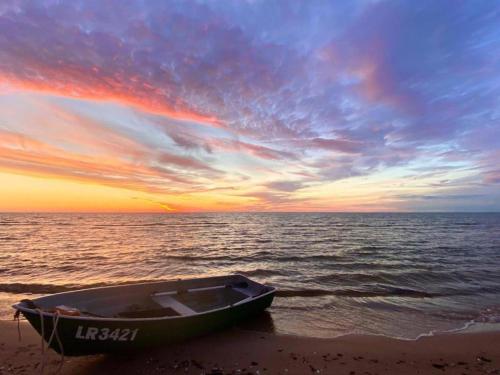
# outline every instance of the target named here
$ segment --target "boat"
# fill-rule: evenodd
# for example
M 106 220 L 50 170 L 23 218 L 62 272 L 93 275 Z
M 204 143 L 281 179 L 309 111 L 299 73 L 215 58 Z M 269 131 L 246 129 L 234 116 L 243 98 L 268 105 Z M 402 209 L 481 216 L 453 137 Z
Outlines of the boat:
M 18 317 L 21 313 L 43 338 L 49 347 L 62 355 L 75 356 L 133 350 L 158 345 L 169 344 L 225 328 L 245 320 L 269 307 L 273 300 L 276 289 L 253 281 L 242 275 L 223 276 L 111 286 L 77 290 L 49 295 L 30 300 L 23 300 L 13 306 Z

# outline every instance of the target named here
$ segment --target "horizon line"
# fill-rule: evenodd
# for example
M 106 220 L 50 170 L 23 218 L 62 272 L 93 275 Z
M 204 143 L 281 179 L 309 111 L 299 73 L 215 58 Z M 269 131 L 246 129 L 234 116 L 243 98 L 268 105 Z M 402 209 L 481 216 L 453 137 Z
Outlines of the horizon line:
M 134 214 L 143 215 L 147 214 L 166 215 L 193 214 L 275 214 L 279 213 L 283 214 L 366 214 L 440 214 L 484 214 L 488 213 L 492 214 L 496 213 L 500 213 L 500 211 L 416 211 L 0 211 L 0 214 L 128 214 L 126 215 Z

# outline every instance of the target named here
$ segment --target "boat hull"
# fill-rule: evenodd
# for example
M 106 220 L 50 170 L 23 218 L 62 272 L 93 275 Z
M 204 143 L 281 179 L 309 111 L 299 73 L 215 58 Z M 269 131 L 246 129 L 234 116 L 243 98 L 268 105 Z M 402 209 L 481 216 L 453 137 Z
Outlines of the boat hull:
M 70 317 L 59 315 L 57 323 L 57 333 L 62 344 L 62 348 L 55 336 L 49 346 L 57 352 L 70 356 L 74 356 L 132 350 L 177 342 L 225 328 L 245 320 L 261 312 L 271 305 L 275 293 L 272 291 L 242 304 L 198 315 L 177 317 L 173 319 L 121 319 L 117 320 L 109 319 L 97 319 L 90 317 Z M 25 311 L 20 311 L 41 336 L 42 334 L 41 315 L 36 311 Z M 53 314 L 43 314 L 43 338 L 48 342 L 53 329 L 55 320 Z

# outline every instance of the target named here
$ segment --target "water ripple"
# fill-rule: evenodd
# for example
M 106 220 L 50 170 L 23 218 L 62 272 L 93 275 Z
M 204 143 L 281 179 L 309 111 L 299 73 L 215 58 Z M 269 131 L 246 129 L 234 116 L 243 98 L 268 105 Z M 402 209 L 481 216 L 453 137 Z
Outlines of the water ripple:
M 271 311 L 276 328 L 282 332 L 328 336 L 354 331 L 412 337 L 435 329 L 446 329 L 471 316 L 490 321 L 496 319 L 500 297 L 500 214 L 348 214 L 308 213 L 286 214 L 232 213 L 224 214 L 127 215 L 118 214 L 0 214 L 0 293 L 22 295 L 50 293 L 84 287 L 143 281 L 217 275 L 238 272 L 279 287 L 278 297 Z

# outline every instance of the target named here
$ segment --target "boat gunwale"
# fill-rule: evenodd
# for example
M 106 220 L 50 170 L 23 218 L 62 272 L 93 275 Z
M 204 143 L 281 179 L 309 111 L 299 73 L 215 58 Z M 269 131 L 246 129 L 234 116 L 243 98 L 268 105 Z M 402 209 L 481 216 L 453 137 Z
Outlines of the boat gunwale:
M 155 321 L 164 320 L 171 320 L 195 317 L 234 308 L 237 308 L 267 296 L 276 292 L 277 288 L 256 282 L 240 274 L 233 274 L 232 276 L 239 276 L 265 287 L 270 288 L 270 290 L 266 292 L 253 297 L 245 302 L 238 305 L 229 305 L 219 308 L 196 313 L 190 315 L 168 316 L 145 318 L 123 318 L 105 317 L 83 316 L 76 316 L 59 314 L 59 319 L 63 318 L 65 319 L 90 321 L 106 321 L 129 322 Z M 51 294 L 37 298 L 38 299 L 48 296 L 58 296 L 68 294 L 72 294 L 76 292 L 83 291 L 110 289 L 122 287 L 130 285 L 147 285 L 164 283 L 169 282 L 189 281 L 200 280 L 196 278 L 192 278 L 190 279 L 180 279 L 161 281 L 148 282 L 110 286 L 96 287 L 63 292 Z M 20 302 L 11 306 L 15 309 L 23 312 L 30 313 L 49 318 L 53 317 L 56 313 L 44 311 L 39 309 L 33 309 L 19 305 L 22 303 Z M 213 277 L 208 277 L 205 279 L 218 278 L 222 276 L 215 276 Z

